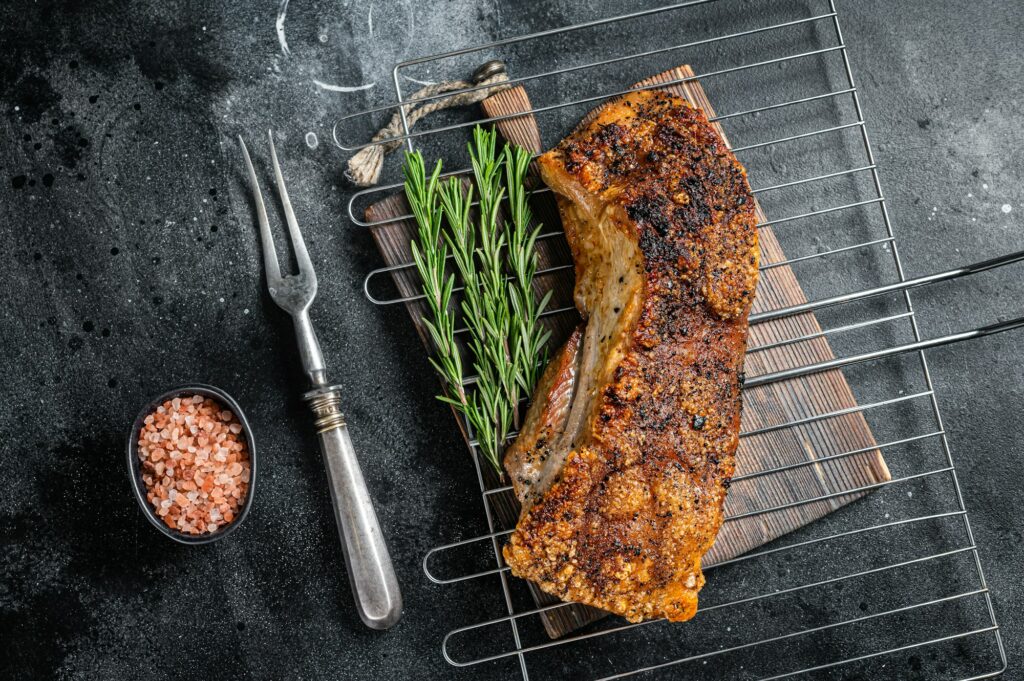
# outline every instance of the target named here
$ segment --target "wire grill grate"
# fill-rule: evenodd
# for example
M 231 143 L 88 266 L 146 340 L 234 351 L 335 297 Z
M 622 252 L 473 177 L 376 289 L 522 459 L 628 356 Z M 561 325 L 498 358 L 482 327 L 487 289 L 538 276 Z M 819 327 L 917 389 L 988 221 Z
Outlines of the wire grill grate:
M 510 81 L 541 97 L 529 113 L 542 120 L 541 132 L 563 133 L 588 110 L 609 97 L 629 91 L 623 84 L 684 61 L 699 67 L 694 78 L 728 114 L 714 116 L 740 144 L 732 147 L 749 171 L 758 199 L 772 218 L 758 227 L 774 226 L 789 257 L 762 268 L 793 267 L 807 291 L 823 329 L 751 345 L 750 354 L 826 338 L 835 349 L 859 404 L 745 430 L 740 437 L 755 438 L 804 429 L 853 413 L 866 417 L 893 472 L 892 479 L 729 516 L 727 522 L 758 516 L 768 525 L 777 511 L 797 505 L 830 504 L 866 491 L 872 493 L 787 537 L 710 567 L 698 617 L 692 625 L 630 624 L 611 618 L 552 641 L 547 639 L 537 617 L 567 606 L 560 603 L 537 606 L 503 564 L 499 547 L 512 528 L 501 524 L 494 505 L 512 489 L 489 479 L 474 456 L 487 525 L 487 533 L 436 547 L 423 558 L 427 577 L 440 585 L 465 585 L 467 598 L 495 587 L 501 614 L 453 629 L 443 638 L 443 654 L 453 666 L 483 665 L 487 673 L 534 678 L 662 678 L 682 672 L 693 678 L 785 678 L 789 676 L 907 678 L 906 667 L 887 663 L 904 653 L 933 666 L 929 678 L 981 679 L 1001 674 L 1006 658 L 923 350 L 935 344 L 921 338 L 908 288 L 944 278 L 905 278 L 834 0 L 739 3 L 733 0 L 697 0 L 534 33 L 403 62 L 394 67 L 395 103 L 344 117 L 335 128 L 337 146 L 350 151 L 365 147 L 338 139 L 337 129 L 372 123 L 373 115 L 403 109 L 402 75 L 459 76 L 487 59 L 501 58 L 510 64 Z M 453 121 L 424 126 L 394 139 L 430 154 L 465 163 L 454 151 L 477 121 L 452 112 Z M 384 294 L 390 276 L 413 266 L 408 263 L 378 268 L 366 275 L 365 294 L 375 304 L 411 303 L 421 297 Z M 364 220 L 361 208 L 400 189 L 399 183 L 356 192 L 348 206 L 352 224 L 371 228 L 410 217 Z M 642 51 L 608 56 L 617 37 L 651 24 Z M 822 365 L 787 367 L 748 380 L 748 387 L 820 369 Z M 564 48 L 553 64 L 537 64 L 529 49 L 543 39 Z M 749 478 L 775 475 L 808 464 L 803 462 L 747 473 Z M 576 314 L 568 300 L 545 313 L 550 316 Z M 845 448 L 832 457 L 852 457 L 868 450 Z M 560 240 L 561 231 L 548 227 L 541 240 Z M 800 159 L 798 177 L 789 176 L 790 158 Z M 766 311 L 758 322 L 794 312 Z M 541 275 L 562 271 L 569 263 L 551 265 Z M 677 31 L 694 34 L 694 39 L 677 43 Z M 984 270 L 954 271 L 946 279 Z M 973 337 L 970 331 L 940 341 Z M 1017 253 L 998 264 L 1021 260 Z

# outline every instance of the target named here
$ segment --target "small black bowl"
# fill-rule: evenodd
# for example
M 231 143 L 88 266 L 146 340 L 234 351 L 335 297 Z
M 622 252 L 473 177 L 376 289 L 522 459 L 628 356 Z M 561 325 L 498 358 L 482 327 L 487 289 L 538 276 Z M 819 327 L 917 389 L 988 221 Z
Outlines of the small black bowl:
M 229 535 L 246 519 L 251 507 L 255 489 L 257 462 L 255 443 L 249 423 L 237 402 L 223 390 L 209 385 L 196 384 L 179 387 L 166 392 L 153 399 L 141 411 L 133 424 L 128 440 L 127 453 L 128 470 L 135 497 L 146 518 L 164 535 L 182 544 L 195 545 L 210 543 Z M 242 434 L 245 439 L 250 459 L 250 479 L 246 497 L 237 516 L 231 522 L 214 532 L 197 535 L 188 534 L 172 529 L 162 522 L 146 498 L 146 490 L 141 473 L 141 462 L 138 456 L 138 440 L 145 418 L 167 400 L 196 394 L 213 399 L 232 411 L 242 427 Z

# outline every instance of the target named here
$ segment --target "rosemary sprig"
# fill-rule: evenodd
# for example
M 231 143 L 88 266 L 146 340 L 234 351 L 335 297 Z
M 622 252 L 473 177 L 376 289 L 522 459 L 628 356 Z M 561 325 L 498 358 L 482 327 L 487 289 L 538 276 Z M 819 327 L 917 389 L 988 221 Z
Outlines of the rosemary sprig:
M 510 336 L 514 365 L 521 367 L 520 388 L 528 395 L 535 385 L 546 362 L 545 346 L 551 334 L 539 324 L 539 316 L 550 300 L 551 290 L 547 291 L 541 300 L 537 302 L 533 289 L 533 282 L 537 267 L 537 253 L 534 245 L 541 228 L 540 223 L 531 231 L 529 227 L 532 217 L 525 185 L 525 180 L 532 157 L 526 149 L 514 145 L 505 147 L 504 157 L 510 208 L 510 221 L 508 253 L 509 266 L 513 274 L 513 282 L 509 289 L 513 323 Z
M 412 256 L 421 278 L 430 315 L 422 318 L 438 354 L 429 360 L 442 379 L 446 400 L 465 413 L 468 401 L 463 385 L 463 372 L 460 352 L 454 336 L 455 316 L 451 308 L 451 297 L 455 281 L 454 275 L 446 275 L 447 248 L 441 235 L 442 225 L 442 210 L 438 200 L 439 177 L 442 165 L 439 160 L 428 181 L 422 156 L 418 153 L 406 155 L 405 172 L 405 192 L 418 226 L 417 239 L 411 243 Z
M 430 360 L 442 379 L 444 393 L 438 397 L 462 412 L 475 432 L 481 453 L 501 476 L 500 454 L 511 427 L 520 425 L 519 400 L 533 390 L 546 358 L 545 347 L 549 334 L 538 322 L 550 296 L 537 301 L 532 288 L 537 266 L 535 242 L 541 226 L 530 228 L 531 215 L 525 183 L 531 155 L 521 148 L 506 145 L 500 154 L 497 150 L 497 133 L 477 127 L 469 147 L 474 183 L 466 186 L 456 177 L 439 183 L 440 161 L 428 180 L 422 158 L 418 153 L 406 154 L 406 193 L 418 225 L 417 241 L 411 245 L 430 310 L 430 319 L 423 319 L 438 354 Z M 464 388 L 462 360 L 454 337 L 455 311 L 451 301 L 455 275 L 446 274 L 445 263 L 450 252 L 464 289 L 460 309 L 468 331 L 467 343 L 478 379 L 470 392 Z M 509 220 L 500 220 L 502 202 L 508 196 Z M 475 196 L 479 199 L 475 221 L 470 210 Z

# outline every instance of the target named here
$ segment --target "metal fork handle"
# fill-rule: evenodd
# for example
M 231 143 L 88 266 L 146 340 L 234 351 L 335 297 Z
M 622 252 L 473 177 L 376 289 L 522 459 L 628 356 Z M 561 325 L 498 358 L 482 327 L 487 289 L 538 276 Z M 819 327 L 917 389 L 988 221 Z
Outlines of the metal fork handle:
M 312 390 L 304 396 L 315 414 L 319 440 L 329 481 L 332 503 L 340 533 L 345 561 L 359 616 L 368 627 L 379 630 L 387 629 L 397 623 L 402 613 L 402 599 L 394 568 L 339 405 L 340 395 L 335 385 Z
M 307 308 L 292 314 L 294 324 L 298 348 L 303 368 L 313 386 L 319 387 L 324 386 L 327 380 L 324 360 L 317 336 L 311 322 Z

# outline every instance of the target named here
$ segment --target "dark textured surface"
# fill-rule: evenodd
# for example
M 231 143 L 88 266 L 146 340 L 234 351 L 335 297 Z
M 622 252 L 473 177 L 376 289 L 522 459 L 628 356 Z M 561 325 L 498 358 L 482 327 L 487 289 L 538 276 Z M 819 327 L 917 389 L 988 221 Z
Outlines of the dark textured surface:
M 621 4 L 548 1 L 520 6 L 468 0 L 444 5 L 442 16 L 421 3 L 372 6 L 370 2 L 293 3 L 286 24 L 291 56 L 282 55 L 274 30 L 276 3 L 5 3 L 0 10 L 0 246 L 5 262 L 0 283 L 0 380 L 0 676 L 14 678 L 459 678 L 515 671 L 510 663 L 456 671 L 437 652 L 443 630 L 501 615 L 503 606 L 491 588 L 463 591 L 429 585 L 419 562 L 430 545 L 485 532 L 474 478 L 447 410 L 430 398 L 434 383 L 403 311 L 371 307 L 361 296 L 361 278 L 380 263 L 368 234 L 347 224 L 340 152 L 329 142 L 333 120 L 341 113 L 386 101 L 391 64 L 398 59 L 620 11 Z M 913 275 L 1021 248 L 1024 68 L 1018 45 L 1024 22 L 1016 2 L 878 2 L 840 3 L 844 29 L 906 269 Z M 261 290 L 260 263 L 247 195 L 243 191 L 233 136 L 244 131 L 263 154 L 261 130 L 274 126 L 295 203 L 320 275 L 321 293 L 313 314 L 332 372 L 345 386 L 353 435 L 404 585 L 406 617 L 386 635 L 367 631 L 354 616 L 315 442 L 303 404 L 289 325 Z M 149 527 L 132 500 L 123 466 L 125 431 L 142 403 L 173 384 L 199 380 L 226 388 L 245 408 L 256 432 L 262 465 L 259 494 L 246 525 L 226 541 L 202 548 L 177 547 Z M 1008 648 L 1012 678 L 1021 678 L 1024 613 L 1020 455 L 1024 336 L 1018 333 L 931 352 L 933 373 L 977 541 Z M 988 274 L 916 296 L 926 337 L 1020 313 L 1020 268 Z M 895 677 L 931 678 L 946 668 L 942 658 L 892 655 Z M 355 95 L 319 90 L 312 79 L 350 85 L 376 81 L 378 87 Z M 314 150 L 303 139 L 309 131 L 320 137 Z M 929 575 L 944 583 L 948 565 Z M 601 652 L 622 655 L 609 640 Z M 621 83 L 649 75 L 628 72 Z

